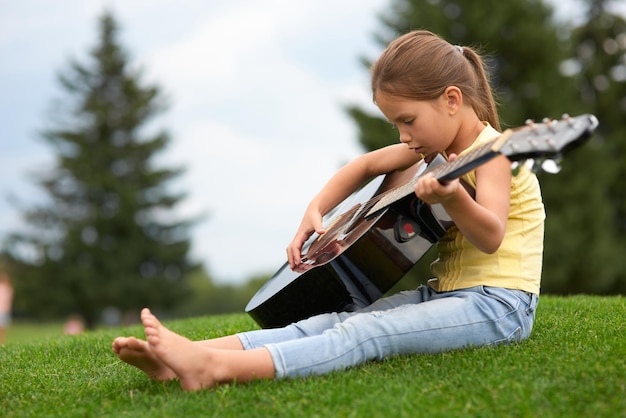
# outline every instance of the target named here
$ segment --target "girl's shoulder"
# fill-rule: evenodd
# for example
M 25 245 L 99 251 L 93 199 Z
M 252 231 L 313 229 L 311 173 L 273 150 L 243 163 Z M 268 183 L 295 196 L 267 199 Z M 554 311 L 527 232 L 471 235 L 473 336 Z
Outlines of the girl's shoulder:
M 478 136 L 475 140 L 473 144 L 464 151 L 464 152 L 468 151 L 493 140 L 500 136 L 502 133 L 497 130 L 488 123 L 484 121 L 485 127 Z

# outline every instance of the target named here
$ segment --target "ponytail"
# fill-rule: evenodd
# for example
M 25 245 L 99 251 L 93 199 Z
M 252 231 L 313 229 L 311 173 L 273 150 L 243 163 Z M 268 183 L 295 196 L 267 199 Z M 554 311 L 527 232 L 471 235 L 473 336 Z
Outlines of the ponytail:
M 490 123 L 495 129 L 500 130 L 500 123 L 497 111 L 497 106 L 491 86 L 489 74 L 485 67 L 483 60 L 473 48 L 463 47 L 463 56 L 468 60 L 476 75 L 476 98 L 470 97 L 470 101 L 474 110 L 479 118 Z

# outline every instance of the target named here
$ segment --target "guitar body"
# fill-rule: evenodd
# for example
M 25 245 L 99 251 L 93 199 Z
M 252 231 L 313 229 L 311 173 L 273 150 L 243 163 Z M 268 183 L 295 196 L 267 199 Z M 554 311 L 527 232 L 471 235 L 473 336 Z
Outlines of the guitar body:
M 427 167 L 422 161 L 404 171 L 378 177 L 337 207 L 333 212 L 340 214 L 332 219 L 325 235 L 312 237 L 305 245 L 303 262 L 299 271 L 292 271 L 286 262 L 255 295 L 247 305 L 246 310 L 256 322 L 264 328 L 279 327 L 321 313 L 345 311 L 352 311 L 369 305 L 394 286 L 441 237 L 452 223 L 442 207 L 432 208 L 410 195 L 371 216 L 367 216 L 368 206 L 364 203 L 375 201 L 376 196 L 423 173 Z M 439 155 L 428 167 L 440 164 L 445 160 Z

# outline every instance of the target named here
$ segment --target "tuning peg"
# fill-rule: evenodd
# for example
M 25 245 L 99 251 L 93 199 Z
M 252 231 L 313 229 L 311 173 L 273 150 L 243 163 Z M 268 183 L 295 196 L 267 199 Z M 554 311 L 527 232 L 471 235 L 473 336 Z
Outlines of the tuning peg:
M 511 163 L 512 176 L 517 176 L 524 165 L 535 173 L 537 173 L 540 171 L 544 171 L 550 174 L 556 174 L 560 172 L 561 168 L 560 162 L 561 158 L 557 157 L 558 158 L 554 158 L 542 160 L 538 160 L 531 158 L 519 161 L 515 161 Z
M 524 161 L 515 161 L 511 163 L 511 170 L 512 174 L 514 177 L 518 175 L 522 166 L 524 163 Z
M 576 121 L 572 118 L 571 117 L 568 113 L 564 113 L 561 118 L 564 123 L 569 127 L 571 127 L 575 126 Z
M 536 163 L 535 159 L 531 158 L 529 158 L 525 160 L 523 164 L 525 166 L 529 169 L 533 171 L 535 171 Z
M 545 117 L 542 121 L 543 123 L 546 127 L 548 131 L 554 134 L 558 133 L 558 129 L 557 128 L 558 122 L 554 121 L 553 119 Z
M 528 158 L 523 161 L 520 164 L 518 169 L 524 166 L 530 170 L 536 171 L 535 170 L 535 164 L 536 166 L 535 159 L 533 158 Z
M 524 165 L 529 169 L 535 173 L 538 173 L 541 169 L 541 161 L 531 158 L 529 158 L 525 160 Z
M 541 169 L 546 172 L 550 174 L 556 174 L 560 172 L 561 170 L 560 158 L 555 158 L 557 159 L 548 159 L 544 160 L 541 164 Z

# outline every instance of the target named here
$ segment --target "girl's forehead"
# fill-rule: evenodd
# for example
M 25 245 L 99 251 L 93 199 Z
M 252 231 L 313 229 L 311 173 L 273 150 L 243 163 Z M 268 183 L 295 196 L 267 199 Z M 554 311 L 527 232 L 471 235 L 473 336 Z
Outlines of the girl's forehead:
M 393 107 L 393 108 L 405 105 L 409 99 L 396 95 L 383 92 L 379 92 L 374 99 L 375 103 L 380 107 Z
M 390 122 L 396 122 L 415 117 L 416 114 L 424 111 L 426 106 L 429 106 L 427 102 L 407 98 L 398 96 L 389 95 L 385 95 L 376 100 L 376 104 L 385 116 Z
M 427 101 L 410 98 L 403 96 L 386 93 L 376 94 L 375 102 L 379 107 L 383 106 L 392 109 L 405 109 L 408 107 L 418 107 L 423 104 L 427 103 Z

